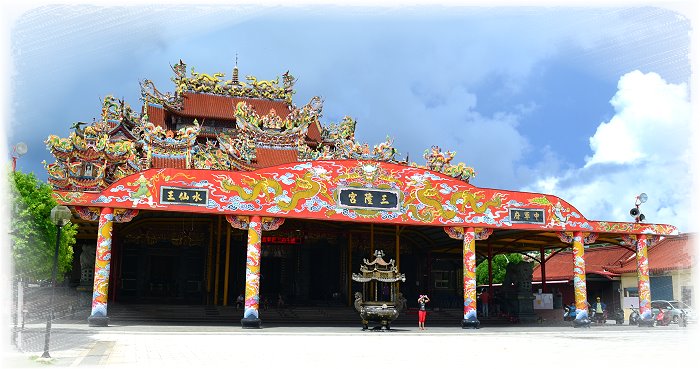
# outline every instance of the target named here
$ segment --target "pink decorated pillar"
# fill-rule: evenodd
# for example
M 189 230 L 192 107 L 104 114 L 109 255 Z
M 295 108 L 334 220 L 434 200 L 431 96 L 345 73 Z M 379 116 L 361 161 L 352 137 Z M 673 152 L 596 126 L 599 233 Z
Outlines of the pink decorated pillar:
M 463 235 L 463 275 L 464 297 L 464 313 L 462 323 L 462 328 L 479 328 L 479 323 L 476 308 L 477 304 L 476 297 L 476 278 L 475 271 L 476 267 L 475 260 L 475 231 L 473 227 L 465 227 Z
M 654 322 L 651 307 L 651 300 L 647 252 L 647 239 L 645 235 L 638 235 L 636 241 L 636 252 L 637 262 L 638 282 L 639 304 L 640 320 L 639 325 L 653 326 Z
M 586 284 L 586 275 L 584 255 L 584 248 L 583 233 L 579 231 L 573 233 L 572 245 L 574 284 L 575 303 L 576 309 L 576 316 L 574 320 L 574 326 L 586 326 L 590 325 L 590 322 L 588 314 L 588 308 Z
M 245 304 L 244 315 L 241 323 L 243 328 L 261 328 L 261 323 L 259 315 L 260 270 L 262 221 L 260 216 L 251 216 L 248 226 L 248 235 L 246 265 Z
M 103 208 L 100 212 L 95 263 L 93 292 L 91 316 L 87 319 L 90 326 L 107 326 L 109 321 L 107 314 L 107 302 L 109 281 L 111 256 L 112 234 L 113 223 L 114 217 L 112 208 Z

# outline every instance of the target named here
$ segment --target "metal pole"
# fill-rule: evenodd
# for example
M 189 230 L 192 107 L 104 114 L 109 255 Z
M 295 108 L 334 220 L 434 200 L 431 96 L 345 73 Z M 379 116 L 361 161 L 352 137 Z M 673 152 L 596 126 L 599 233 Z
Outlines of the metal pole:
M 57 230 L 55 250 L 53 262 L 52 277 L 52 282 L 48 313 L 46 325 L 45 342 L 44 351 L 41 357 L 44 358 L 50 358 L 49 349 L 50 340 L 51 322 L 53 314 L 53 309 L 55 290 L 58 259 L 59 246 L 60 242 L 61 230 L 62 226 L 57 224 Z
M 22 331 L 24 327 L 24 323 L 23 290 L 23 282 L 20 276 L 17 287 L 18 290 L 17 295 L 17 304 L 16 329 L 17 333 L 16 338 L 16 345 L 19 351 L 22 351 Z
M 544 246 L 540 246 L 540 266 L 542 286 L 542 293 L 546 293 L 547 287 L 546 280 L 546 276 L 545 261 L 546 263 L 545 255 Z

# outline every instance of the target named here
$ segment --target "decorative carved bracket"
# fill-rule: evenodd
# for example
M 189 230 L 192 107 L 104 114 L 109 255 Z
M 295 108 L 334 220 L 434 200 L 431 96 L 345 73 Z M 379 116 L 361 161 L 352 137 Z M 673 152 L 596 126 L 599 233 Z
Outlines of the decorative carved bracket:
M 444 227 L 444 231 L 447 233 L 450 238 L 462 240 L 464 237 L 464 227 Z M 488 238 L 493 232 L 493 228 L 475 228 L 475 240 L 484 240 Z
M 638 237 L 636 236 L 638 235 L 630 234 L 626 234 L 622 236 L 623 239 L 622 244 L 630 246 L 636 247 Z M 648 235 L 646 236 L 647 246 L 649 247 L 660 241 L 663 237 L 656 235 Z
M 75 206 L 74 208 L 78 216 L 82 219 L 88 221 L 98 221 L 100 217 L 101 208 L 97 207 L 93 207 Z M 139 209 L 114 209 L 113 214 L 113 221 L 119 223 L 125 223 L 130 221 L 139 214 Z
M 249 228 L 250 217 L 246 216 L 226 215 L 226 219 L 232 227 L 237 229 L 246 230 Z M 286 218 L 268 217 L 262 217 L 262 229 L 266 231 L 270 231 L 278 229 L 284 222 Z
M 564 243 L 569 244 L 573 243 L 574 238 L 572 232 L 567 232 L 561 231 L 556 233 L 560 240 Z M 584 233 L 583 244 L 587 245 L 594 243 L 597 239 L 599 235 L 598 233 Z

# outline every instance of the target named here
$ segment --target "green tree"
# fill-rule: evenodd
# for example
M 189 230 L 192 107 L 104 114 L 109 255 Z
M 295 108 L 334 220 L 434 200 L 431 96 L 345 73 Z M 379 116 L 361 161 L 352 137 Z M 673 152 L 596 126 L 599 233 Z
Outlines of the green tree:
M 57 227 L 51 222 L 50 215 L 51 209 L 58 204 L 52 196 L 52 189 L 48 184 L 38 180 L 33 173 L 27 174 L 18 171 L 10 172 L 10 189 L 13 201 L 13 207 L 11 224 L 12 234 L 12 257 L 16 274 L 31 280 L 50 279 L 53 266 L 53 261 L 56 239 Z M 75 242 L 77 227 L 74 223 L 62 227 L 62 234 L 59 246 L 58 269 L 58 281 L 66 273 L 71 270 L 73 255 L 72 246 Z
M 493 283 L 502 283 L 504 279 L 507 264 L 512 263 L 520 263 L 523 259 L 522 255 L 518 253 L 512 253 L 510 254 L 500 254 L 493 256 L 492 267 Z M 477 285 L 488 284 L 488 260 L 485 259 L 477 265 L 476 272 Z

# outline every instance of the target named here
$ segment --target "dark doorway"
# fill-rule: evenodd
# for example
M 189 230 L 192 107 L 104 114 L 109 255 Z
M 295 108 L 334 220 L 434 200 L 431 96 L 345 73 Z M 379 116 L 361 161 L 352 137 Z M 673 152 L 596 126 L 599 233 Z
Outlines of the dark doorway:
M 141 246 L 127 245 L 123 250 L 120 281 L 117 294 L 119 302 L 156 303 L 202 303 L 203 296 L 202 289 L 204 266 L 204 250 L 199 247 L 162 247 L 154 248 Z

